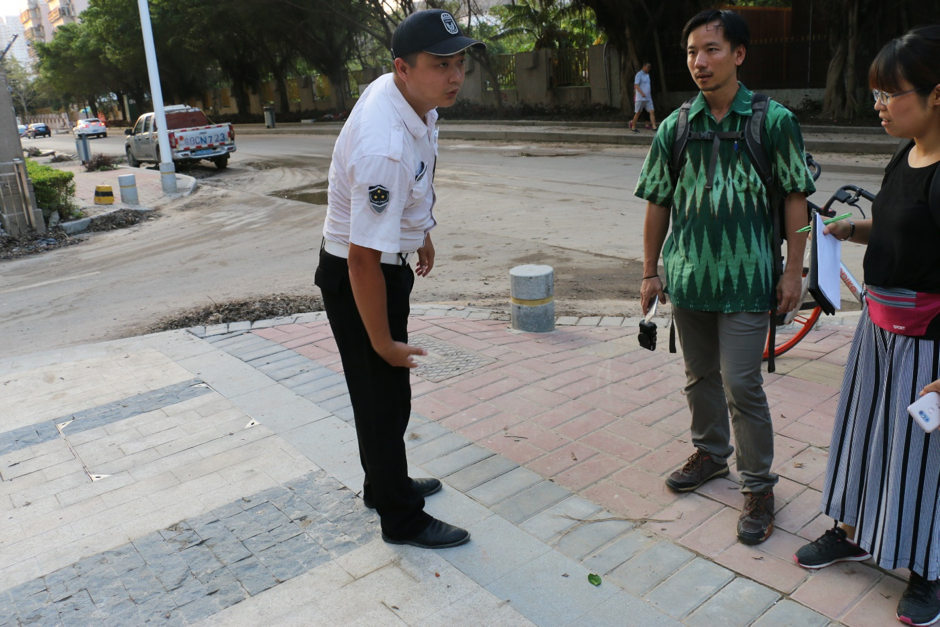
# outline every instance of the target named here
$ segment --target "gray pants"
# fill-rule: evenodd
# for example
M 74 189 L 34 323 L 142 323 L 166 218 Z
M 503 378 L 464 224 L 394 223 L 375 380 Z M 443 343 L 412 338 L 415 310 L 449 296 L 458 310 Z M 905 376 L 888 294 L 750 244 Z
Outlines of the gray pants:
M 763 492 L 771 490 L 778 480 L 771 471 L 774 450 L 772 422 L 765 394 L 762 387 L 761 362 L 767 338 L 769 317 L 767 313 L 732 313 L 706 312 L 674 308 L 675 322 L 683 352 L 687 377 L 686 393 L 692 416 L 691 432 L 693 445 L 719 462 L 726 461 L 735 450 L 730 443 L 729 410 L 737 447 L 737 469 L 741 479 L 743 492 Z

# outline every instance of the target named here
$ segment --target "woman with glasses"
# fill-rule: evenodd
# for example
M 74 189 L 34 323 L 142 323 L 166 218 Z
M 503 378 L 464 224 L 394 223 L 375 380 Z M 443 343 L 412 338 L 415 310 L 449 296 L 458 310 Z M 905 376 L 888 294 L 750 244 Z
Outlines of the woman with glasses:
M 884 569 L 909 568 L 911 577 L 897 607 L 897 619 L 911 625 L 931 625 L 940 617 L 940 431 L 925 433 L 907 414 L 906 408 L 927 391 L 940 391 L 940 280 L 940 207 L 928 205 L 929 188 L 940 167 L 940 25 L 916 29 L 886 45 L 875 59 L 868 74 L 881 124 L 889 135 L 914 141 L 889 164 L 869 220 L 835 222 L 824 229 L 839 239 L 868 245 L 863 264 L 868 297 L 848 357 L 830 448 L 821 509 L 838 524 L 795 554 L 800 566 L 816 569 L 841 561 L 862 561 L 871 557 Z

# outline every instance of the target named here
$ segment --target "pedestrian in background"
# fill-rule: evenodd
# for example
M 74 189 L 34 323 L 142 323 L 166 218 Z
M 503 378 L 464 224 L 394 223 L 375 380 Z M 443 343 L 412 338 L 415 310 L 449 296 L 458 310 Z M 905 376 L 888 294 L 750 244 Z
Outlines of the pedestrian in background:
M 888 166 L 869 220 L 842 220 L 824 229 L 839 239 L 868 245 L 863 264 L 867 292 L 866 305 L 855 333 L 845 372 L 830 446 L 821 509 L 838 524 L 796 553 L 795 560 L 803 567 L 816 569 L 841 561 L 862 561 L 872 557 L 882 569 L 910 569 L 909 582 L 896 607 L 898 620 L 911 625 L 931 625 L 940 617 L 940 430 L 926 433 L 911 420 L 906 408 L 927 391 L 940 392 L 940 238 L 940 206 L 930 206 L 928 193 L 934 178 L 940 176 L 940 25 L 917 29 L 885 45 L 872 64 L 868 78 L 882 126 L 890 136 L 914 139 Z
M 634 86 L 635 94 L 635 115 L 630 124 L 631 131 L 635 133 L 639 132 L 637 125 L 641 113 L 645 110 L 649 112 L 653 132 L 657 130 L 657 126 L 651 92 L 651 80 L 649 74 L 652 66 L 650 62 L 646 62 L 635 76 Z
M 788 265 L 777 285 L 773 285 L 773 232 L 769 193 L 747 154 L 733 137 L 741 135 L 751 111 L 752 93 L 737 81 L 737 69 L 745 60 L 750 32 L 744 19 L 730 10 L 706 10 L 691 18 L 681 34 L 690 73 L 701 90 L 688 111 L 687 130 L 702 140 L 687 142 L 684 163 L 673 173 L 672 153 L 677 133 L 678 110 L 663 121 L 642 169 L 635 194 L 648 201 L 644 229 L 644 275 L 640 292 L 644 314 L 656 297 L 665 302 L 667 285 L 688 377 L 685 391 L 692 417 L 691 434 L 695 450 L 686 464 L 667 478 L 666 485 L 674 491 L 693 491 L 709 480 L 729 475 L 728 459 L 735 450 L 730 444 L 729 409 L 737 447 L 736 463 L 745 499 L 736 534 L 743 543 L 754 544 L 765 541 L 772 533 L 774 516 L 773 429 L 760 369 L 768 332 L 769 310 L 775 290 L 779 313 L 790 311 L 800 303 L 802 262 Z M 799 123 L 790 111 L 771 100 L 767 106 L 762 147 L 773 166 L 775 193 L 785 200 L 786 230 L 791 234 L 807 223 L 807 194 L 816 190 L 806 163 Z M 787 241 L 787 258 L 802 260 L 806 239 L 792 234 Z M 665 268 L 665 284 L 657 272 L 661 252 Z
M 411 411 L 410 369 L 416 367 L 415 356 L 426 352 L 408 344 L 409 299 L 416 275 L 426 278 L 434 266 L 435 251 L 429 231 L 437 224 L 433 214 L 435 199 L 433 182 L 438 150 L 435 108 L 453 106 L 464 79 L 466 48 L 486 46 L 462 35 L 452 14 L 442 10 L 427 10 L 412 14 L 398 25 L 392 37 L 394 71 L 377 79 L 364 92 L 341 131 L 335 146 L 329 175 L 328 206 L 315 284 L 320 287 L 327 315 L 338 347 L 353 408 L 361 462 L 365 476 L 362 495 L 366 507 L 374 507 L 380 516 L 383 540 L 393 544 L 408 544 L 424 548 L 454 547 L 469 541 L 469 532 L 433 518 L 424 511 L 424 498 L 442 489 L 439 479 L 409 479 L 404 438 Z M 417 255 L 415 272 L 408 263 Z

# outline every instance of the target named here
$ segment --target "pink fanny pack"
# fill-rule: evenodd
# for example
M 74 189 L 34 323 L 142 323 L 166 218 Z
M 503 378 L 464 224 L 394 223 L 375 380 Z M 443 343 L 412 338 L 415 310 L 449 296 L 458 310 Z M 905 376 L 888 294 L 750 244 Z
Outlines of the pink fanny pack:
M 869 317 L 874 324 L 887 331 L 901 335 L 916 337 L 925 335 L 930 324 L 940 313 L 940 294 L 926 293 L 897 288 L 881 288 L 868 285 L 866 295 L 866 301 Z

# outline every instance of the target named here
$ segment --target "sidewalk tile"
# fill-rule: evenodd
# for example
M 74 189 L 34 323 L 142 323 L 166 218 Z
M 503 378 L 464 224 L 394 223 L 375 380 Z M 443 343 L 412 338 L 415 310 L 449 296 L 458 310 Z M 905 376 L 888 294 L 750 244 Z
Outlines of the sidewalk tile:
M 752 627 L 826 627 L 830 621 L 824 616 L 788 599 L 784 599 L 776 603 L 754 623 Z
M 479 589 L 456 601 L 446 608 L 418 623 L 416 627 L 438 627 L 445 624 L 451 627 L 476 627 L 480 625 L 498 625 L 502 627 L 535 627 L 533 623 L 514 610 L 510 605 L 499 599 L 484 589 Z
M 666 579 L 684 565 L 694 558 L 694 554 L 667 541 L 659 541 L 609 573 L 608 577 L 615 581 L 631 594 L 643 595 Z
M 471 535 L 471 540 L 468 544 L 442 552 L 442 557 L 479 584 L 485 586 L 531 562 L 541 555 L 550 551 L 549 547 L 522 530 L 512 523 L 498 516 L 491 516 L 467 528 Z
M 410 462 L 416 464 L 421 465 L 427 462 L 448 454 L 454 451 L 468 446 L 471 443 L 466 439 L 456 434 L 451 433 L 442 436 L 420 445 L 410 450 L 408 456 Z
M 556 482 L 570 489 L 578 491 L 610 475 L 623 467 L 624 462 L 619 459 L 602 454 L 598 454 L 579 464 L 559 474 L 555 478 Z
M 465 410 L 454 413 L 445 418 L 439 422 L 450 430 L 456 431 L 467 426 L 474 424 L 499 413 L 499 408 L 495 405 L 488 403 L 479 403 L 479 404 Z
M 807 571 L 796 565 L 792 560 L 781 560 L 766 552 L 761 551 L 759 547 L 748 546 L 740 543 L 735 543 L 715 558 L 716 562 L 762 584 L 787 594 L 791 593 L 805 580 L 808 575 Z
M 897 624 L 896 611 L 897 605 L 906 586 L 906 582 L 891 576 L 884 576 L 873 589 L 868 592 L 854 607 L 840 618 L 841 622 L 850 627 L 878 627 Z
M 620 591 L 615 595 L 591 610 L 572 623 L 572 627 L 582 627 L 619 626 L 624 624 L 663 627 L 680 627 L 681 624 L 655 609 L 628 592 Z
M 594 410 L 590 405 L 575 400 L 557 406 L 539 415 L 535 419 L 536 423 L 547 429 L 553 429 L 576 417 Z
M 479 444 L 483 445 L 496 453 L 508 458 L 521 465 L 527 464 L 533 460 L 538 458 L 544 455 L 544 451 L 524 441 L 507 437 L 504 435 L 496 434 L 493 436 L 480 441 Z
M 658 533 L 674 540 L 678 539 L 692 529 L 698 526 L 723 509 L 722 505 L 693 493 L 688 493 L 661 511 L 657 513 L 655 518 L 670 522 L 662 522 L 650 523 L 652 529 Z
M 751 624 L 756 618 L 762 614 L 781 596 L 770 589 L 743 578 L 737 578 L 726 586 L 691 615 L 687 622 L 692 625 L 707 627 L 744 627 Z
M 579 617 L 587 613 L 609 598 L 615 595 L 618 590 L 612 586 L 593 586 L 588 580 L 588 571 L 582 566 L 555 551 L 550 551 L 486 586 L 487 590 L 500 598 L 508 599 L 512 607 L 541 627 L 566 626 Z
M 522 419 L 514 414 L 504 412 L 500 412 L 495 415 L 478 421 L 459 430 L 458 433 L 474 441 L 478 441 L 494 434 L 503 434 L 522 421 Z
M 518 524 L 570 495 L 569 491 L 548 481 L 543 481 L 514 496 L 510 499 L 492 507 L 493 512 L 498 514 L 512 522 Z
M 695 491 L 698 495 L 710 498 L 738 511 L 742 510 L 744 502 L 743 494 L 740 491 L 740 483 L 729 478 L 718 478 L 708 482 Z
M 468 491 L 467 495 L 487 506 L 492 506 L 534 485 L 542 480 L 540 476 L 527 469 L 519 467 L 505 474 L 492 479 L 481 485 Z
M 816 478 L 825 473 L 828 453 L 811 447 L 803 451 L 791 459 L 776 466 L 774 470 L 780 475 L 799 483 L 806 485 L 810 484 Z
M 570 439 L 563 437 L 552 431 L 546 430 L 542 428 L 534 421 L 530 420 L 513 426 L 504 436 L 524 440 L 530 444 L 534 445 L 546 452 L 554 451 L 563 446 L 570 443 Z
M 807 581 L 791 595 L 791 599 L 833 619 L 838 619 L 850 608 L 876 586 L 883 576 L 879 571 L 865 564 L 856 562 L 842 562 L 812 572 Z
M 777 512 L 775 516 L 775 526 L 784 530 L 796 533 L 815 518 L 820 513 L 821 493 L 811 489 L 807 489 Z
M 674 618 L 681 619 L 701 605 L 723 587 L 735 578 L 734 573 L 703 558 L 696 558 L 662 583 L 645 597 L 655 607 Z
M 668 505 L 683 497 L 682 494 L 674 492 L 666 487 L 664 478 L 660 475 L 650 473 L 640 468 L 633 466 L 628 466 L 610 478 L 615 484 L 621 485 L 642 496 L 656 503 L 663 505 Z
M 677 439 L 672 441 L 661 447 L 635 462 L 636 466 L 644 469 L 654 474 L 664 475 L 681 466 L 694 451 L 692 444 L 688 442 L 683 442 Z
M 559 434 L 574 440 L 578 439 L 603 427 L 613 422 L 616 418 L 606 412 L 599 410 L 595 410 L 567 422 L 556 429 Z
M 582 495 L 599 504 L 614 513 L 633 519 L 638 519 L 648 517 L 660 510 L 662 506 L 608 480 L 604 480 L 584 490 Z
M 739 510 L 730 508 L 723 508 L 717 514 L 689 532 L 681 540 L 681 544 L 707 557 L 714 558 L 738 542 L 736 535 L 736 527 L 739 514 Z
M 634 411 L 626 415 L 627 418 L 634 420 L 644 425 L 649 426 L 673 414 L 687 409 L 687 405 L 663 398 L 657 398 L 659 399 Z
M 577 496 L 571 496 L 528 519 L 520 527 L 539 539 L 547 542 L 560 533 L 575 526 L 582 520 L 586 520 L 600 510 L 599 506 Z
M 546 477 L 552 477 L 598 454 L 594 450 L 577 442 L 573 442 L 537 460 L 527 464 L 528 468 Z
M 625 462 L 631 462 L 648 453 L 649 449 L 636 444 L 629 439 L 618 436 L 605 429 L 579 439 L 581 443 L 594 447 L 601 451 L 609 454 Z
M 498 455 L 494 455 L 471 465 L 447 477 L 447 483 L 461 492 L 466 492 L 506 473 L 518 467 L 517 464 Z
M 660 430 L 649 427 L 629 418 L 622 417 L 607 427 L 606 429 L 631 441 L 651 449 L 657 448 L 672 440 L 673 436 Z
M 591 522 L 580 522 L 565 531 L 556 542 L 558 550 L 574 559 L 583 560 L 593 553 L 598 554 L 601 548 L 633 529 L 635 525 L 610 514 L 606 510 L 601 510 L 587 519 Z
M 457 450 L 427 462 L 423 466 L 426 471 L 437 477 L 445 477 L 476 463 L 493 455 L 493 452 L 483 447 L 475 445 L 471 445 Z

